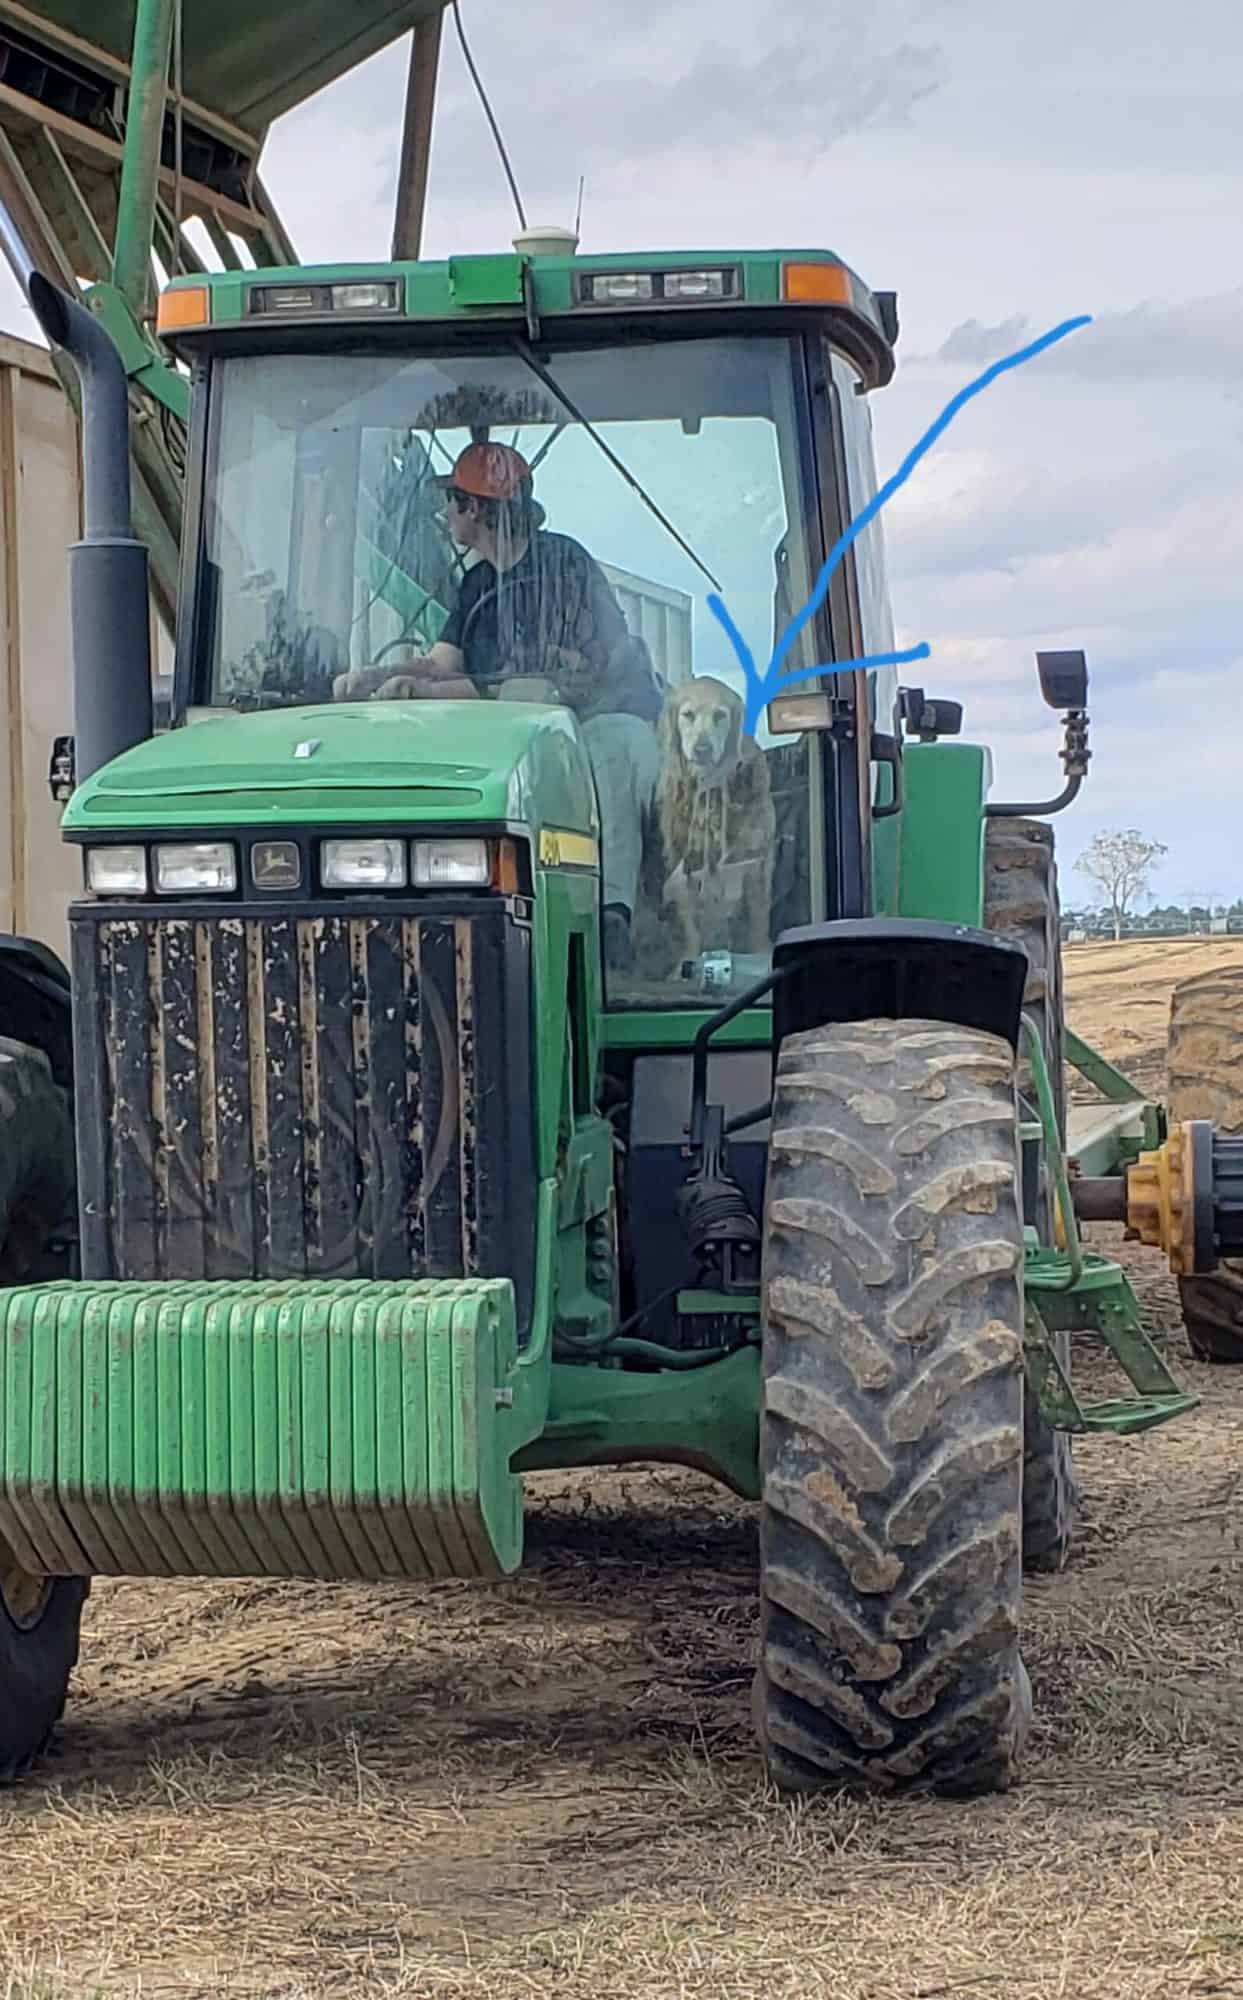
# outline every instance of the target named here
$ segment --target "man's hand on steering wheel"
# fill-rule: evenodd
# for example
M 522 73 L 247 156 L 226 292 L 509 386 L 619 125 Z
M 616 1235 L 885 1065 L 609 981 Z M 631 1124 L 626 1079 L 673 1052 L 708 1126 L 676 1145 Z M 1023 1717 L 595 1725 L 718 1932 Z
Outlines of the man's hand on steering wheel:
M 390 667 L 380 668 L 371 666 L 352 670 L 337 676 L 333 682 L 333 700 L 346 701 L 368 699 L 383 683 L 384 679 L 390 677 L 394 669 Z
M 477 698 L 478 692 L 473 682 L 463 675 L 450 674 L 433 676 L 401 674 L 393 675 L 375 691 L 372 698 L 378 700 L 408 700 L 417 699 L 448 700 Z
M 385 660 L 383 654 L 398 650 L 394 646 L 384 648 L 379 661 L 336 678 L 333 684 L 333 699 L 343 701 L 373 698 L 399 699 L 414 698 L 457 698 L 460 693 L 458 683 L 464 679 L 459 670 L 444 661 L 410 653 L 406 658 Z M 467 683 L 473 693 L 473 684 Z

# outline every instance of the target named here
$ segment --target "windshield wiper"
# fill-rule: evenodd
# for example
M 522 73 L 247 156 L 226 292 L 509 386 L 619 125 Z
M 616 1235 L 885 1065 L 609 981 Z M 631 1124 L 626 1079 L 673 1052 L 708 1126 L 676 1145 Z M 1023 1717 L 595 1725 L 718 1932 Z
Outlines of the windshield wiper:
M 540 362 L 527 342 L 516 338 L 513 344 L 521 359 L 558 401 L 574 421 L 579 424 L 666 531 L 678 544 L 718 593 L 723 589 L 721 582 L 698 556 L 693 548 L 649 495 L 638 480 L 561 387 L 546 367 Z

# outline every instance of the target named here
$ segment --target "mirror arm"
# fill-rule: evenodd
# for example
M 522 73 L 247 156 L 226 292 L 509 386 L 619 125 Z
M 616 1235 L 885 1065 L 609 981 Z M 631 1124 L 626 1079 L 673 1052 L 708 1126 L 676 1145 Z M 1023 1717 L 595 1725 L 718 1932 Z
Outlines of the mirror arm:
M 1002 818 L 1009 817 L 1046 817 L 1058 813 L 1070 805 L 1081 789 L 1083 778 L 1079 773 L 1070 778 L 1062 792 L 1053 800 L 1036 803 L 987 803 L 985 807 L 986 816 Z
M 1077 797 L 1087 773 L 1091 755 L 1089 744 L 1089 718 L 1086 710 L 1073 710 L 1066 714 L 1064 743 L 1060 754 L 1067 780 L 1064 790 L 1052 800 L 1039 803 L 986 803 L 985 810 L 986 817 L 1048 817 L 1065 809 Z

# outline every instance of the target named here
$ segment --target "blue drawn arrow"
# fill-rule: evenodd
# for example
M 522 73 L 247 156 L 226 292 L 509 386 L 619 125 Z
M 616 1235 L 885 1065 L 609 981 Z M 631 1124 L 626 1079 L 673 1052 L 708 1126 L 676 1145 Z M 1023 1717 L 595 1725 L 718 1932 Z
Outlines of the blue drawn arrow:
M 1017 368 L 1091 321 L 1092 316 L 1085 314 L 1064 321 L 1023 348 L 995 362 L 954 397 L 835 544 L 822 567 L 808 602 L 779 636 L 767 669 L 761 674 L 747 644 L 719 594 L 708 594 L 707 603 L 729 638 L 742 669 L 747 689 L 744 734 L 753 735 L 763 709 L 775 694 L 799 682 L 826 673 L 904 664 L 930 656 L 931 648 L 926 641 L 906 650 L 819 665 L 782 673 L 782 664 L 798 637 L 826 600 L 832 576 L 851 545 L 904 483 L 961 409 L 1004 373 Z

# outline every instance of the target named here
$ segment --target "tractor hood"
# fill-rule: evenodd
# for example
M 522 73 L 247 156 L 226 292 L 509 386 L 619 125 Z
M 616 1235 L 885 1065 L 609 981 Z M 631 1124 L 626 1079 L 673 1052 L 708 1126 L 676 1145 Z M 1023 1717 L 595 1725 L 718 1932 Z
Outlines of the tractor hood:
M 509 823 L 595 833 L 597 816 L 589 763 L 575 722 L 568 709 L 513 701 L 329 704 L 249 714 L 216 714 L 157 736 L 132 749 L 84 782 L 74 793 L 63 818 L 64 833 L 271 824 Z

